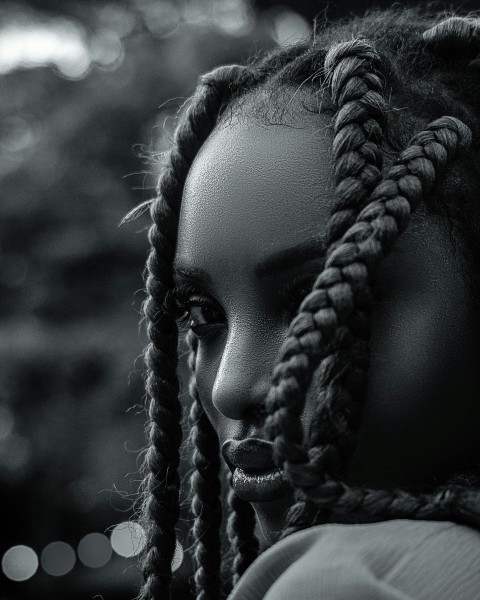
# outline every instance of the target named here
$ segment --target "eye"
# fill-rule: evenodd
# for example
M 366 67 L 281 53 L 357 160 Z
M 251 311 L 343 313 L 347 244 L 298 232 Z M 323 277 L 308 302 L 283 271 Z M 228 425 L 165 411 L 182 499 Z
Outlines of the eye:
M 188 323 L 188 327 L 199 337 L 204 337 L 215 328 L 222 324 L 223 318 L 220 312 L 212 306 L 204 304 L 200 305 L 194 305 L 192 304 L 187 311 L 186 319 Z
M 184 331 L 188 329 L 192 330 L 198 338 L 202 338 L 215 333 L 225 325 L 225 318 L 222 312 L 213 299 L 201 292 L 194 286 L 185 282 L 181 282 L 167 294 L 164 305 L 166 311 L 175 317 L 179 330 Z

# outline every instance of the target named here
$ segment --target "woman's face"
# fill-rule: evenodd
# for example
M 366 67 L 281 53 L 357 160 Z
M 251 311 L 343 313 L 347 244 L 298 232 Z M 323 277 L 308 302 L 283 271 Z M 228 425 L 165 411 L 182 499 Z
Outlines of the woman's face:
M 325 233 L 334 194 L 329 118 L 303 112 L 297 120 L 281 125 L 264 125 L 252 118 L 236 118 L 215 130 L 201 149 L 188 174 L 182 202 L 174 267 L 176 284 L 181 283 L 199 341 L 196 366 L 197 386 L 202 403 L 233 470 L 237 459 L 247 469 L 260 470 L 270 447 L 259 447 L 260 458 L 255 457 L 257 444 L 233 455 L 224 449 L 235 447 L 229 440 L 266 439 L 256 408 L 266 398 L 275 357 L 298 306 L 322 268 Z M 383 298 L 373 314 L 368 396 L 356 451 L 347 471 L 351 483 L 378 486 L 426 484 L 458 468 L 479 451 L 478 423 L 480 418 L 477 327 L 446 224 L 438 218 L 415 218 L 379 270 L 378 282 Z M 263 494 L 261 481 L 258 493 L 248 485 L 239 484 L 237 492 L 252 503 L 267 541 L 273 542 L 281 529 L 283 516 L 293 497 L 289 488 L 271 494 L 272 486 Z M 307 427 L 318 395 L 318 382 L 314 377 L 302 417 Z

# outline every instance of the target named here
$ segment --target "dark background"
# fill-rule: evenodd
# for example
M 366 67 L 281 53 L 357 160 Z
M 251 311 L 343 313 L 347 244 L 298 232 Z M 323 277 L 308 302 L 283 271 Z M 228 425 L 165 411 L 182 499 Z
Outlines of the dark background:
M 109 535 L 114 525 L 132 519 L 145 420 L 141 352 L 147 340 L 138 324 L 143 292 L 142 271 L 147 251 L 147 216 L 119 228 L 120 220 L 131 208 L 154 195 L 156 172 L 154 158 L 167 148 L 179 106 L 193 92 L 198 75 L 220 64 L 245 61 L 249 56 L 304 35 L 316 14 L 322 20 L 378 6 L 389 6 L 392 2 L 286 2 L 235 0 L 133 0 L 123 2 L 37 1 L 0 3 L 0 469 L 2 530 L 0 556 L 18 544 L 30 546 L 39 556 L 49 543 L 63 540 L 76 551 L 82 537 L 95 531 Z M 136 560 L 114 554 L 104 567 L 90 569 L 77 559 L 74 567 L 62 576 L 49 575 L 41 565 L 29 580 L 15 583 L 0 572 L 0 600 L 76 598 L 132 599 L 140 583 Z M 186 560 L 178 572 L 180 584 L 188 585 L 189 565 Z M 466 9 L 479 8 L 476 1 L 455 4 Z M 188 526 L 186 514 L 180 529 Z

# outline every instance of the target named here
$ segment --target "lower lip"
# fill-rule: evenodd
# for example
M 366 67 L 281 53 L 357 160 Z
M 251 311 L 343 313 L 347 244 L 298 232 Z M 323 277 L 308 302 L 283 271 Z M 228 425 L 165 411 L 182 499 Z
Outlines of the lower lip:
M 270 471 L 254 473 L 248 473 L 237 467 L 233 474 L 232 486 L 236 494 L 245 501 L 252 502 L 263 502 L 275 500 L 290 490 L 290 486 L 283 476 L 283 471 L 279 468 Z

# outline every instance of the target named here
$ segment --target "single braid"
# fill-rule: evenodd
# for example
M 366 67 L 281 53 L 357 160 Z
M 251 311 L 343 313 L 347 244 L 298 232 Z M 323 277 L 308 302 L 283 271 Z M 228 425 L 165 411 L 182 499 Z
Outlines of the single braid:
M 241 499 L 234 491 L 231 485 L 231 475 L 229 481 L 228 504 L 230 512 L 227 524 L 227 534 L 234 554 L 232 566 L 232 586 L 236 585 L 237 581 L 259 554 L 259 541 L 255 534 L 255 530 L 256 520 L 254 510 L 250 503 Z
M 199 397 L 196 382 L 195 370 L 198 339 L 190 329 L 187 335 L 187 342 L 190 348 L 189 358 L 188 362 L 191 374 L 189 386 L 189 392 L 193 401 L 190 412 L 190 420 L 191 430 L 190 439 L 194 448 L 192 460 L 195 469 L 190 479 L 190 484 L 193 495 L 192 500 L 192 511 L 194 515 L 193 535 L 195 544 L 194 557 L 196 570 L 194 577 L 198 600 L 219 600 L 221 585 L 220 575 L 221 561 L 221 543 L 220 530 L 222 518 L 219 443 L 217 435 L 202 407 Z
M 331 482 L 325 485 L 330 487 L 329 493 L 332 498 L 333 508 L 331 515 L 331 521 L 350 522 L 372 522 L 396 519 L 410 518 L 425 520 L 451 520 L 480 529 L 480 501 L 478 490 L 470 490 L 460 486 L 443 486 L 430 493 L 414 493 L 404 490 L 369 489 L 349 486 L 338 482 Z
M 385 104 L 382 94 L 383 82 L 378 70 L 380 65 L 380 58 L 371 44 L 366 40 L 354 39 L 334 46 L 326 55 L 324 66 L 326 79 L 329 83 L 333 102 L 337 111 L 334 123 L 333 153 L 335 162 L 336 195 L 331 208 L 332 215 L 327 226 L 327 243 L 330 248 L 355 221 L 359 207 L 366 199 L 373 188 L 380 181 L 383 156 L 379 147 L 383 139 L 382 130 L 385 120 L 384 116 Z
M 193 530 L 195 545 L 195 557 L 196 570 L 194 578 L 199 600 L 218 599 L 220 595 L 221 547 L 220 529 L 222 518 L 221 495 L 220 460 L 218 436 L 205 413 L 201 404 L 196 383 L 195 370 L 198 339 L 193 332 L 189 331 L 186 338 L 190 351 L 188 362 L 191 375 L 189 385 L 189 393 L 193 400 L 190 415 L 191 432 L 190 437 L 194 449 L 192 461 L 195 469 L 189 482 L 193 493 L 192 508 L 195 519 Z M 229 515 L 227 522 L 227 534 L 233 554 L 231 586 L 235 585 L 239 578 L 258 555 L 259 543 L 255 533 L 255 515 L 252 505 L 238 497 L 231 487 L 231 478 L 229 475 L 228 496 Z
M 340 238 L 353 223 L 373 188 L 380 181 L 383 157 L 380 147 L 383 137 L 385 103 L 382 95 L 383 82 L 379 72 L 380 58 L 369 41 L 355 39 L 332 46 L 325 58 L 325 75 L 331 90 L 332 100 L 337 111 L 334 123 L 333 149 L 335 164 L 336 193 L 331 209 L 331 216 L 327 226 L 327 239 L 328 253 L 332 253 Z M 368 343 L 369 337 L 368 316 L 363 305 L 363 311 L 357 309 L 355 317 L 351 319 L 357 338 L 346 356 L 344 352 L 334 352 L 324 360 L 321 392 L 316 400 L 315 411 L 308 433 L 308 444 L 311 454 L 321 443 L 317 422 L 323 418 L 323 405 L 333 401 L 329 396 L 338 395 L 349 398 L 349 405 L 357 408 L 363 401 L 366 394 L 368 370 Z M 308 507 L 304 496 L 297 493 L 298 505 L 294 505 L 288 514 L 286 528 L 289 534 L 304 526 L 306 513 L 318 512 L 318 508 Z M 345 451 L 341 460 L 336 459 L 336 475 L 349 457 Z M 359 415 L 360 410 L 351 410 L 351 421 Z M 359 421 L 357 417 L 350 427 L 356 429 Z
M 220 529 L 222 518 L 221 495 L 220 460 L 218 436 L 205 413 L 201 404 L 196 383 L 195 370 L 198 339 L 190 330 L 185 338 L 190 349 L 188 363 L 191 375 L 189 385 L 189 393 L 193 400 L 190 413 L 190 421 L 191 429 L 190 440 L 194 448 L 192 462 L 195 469 L 189 482 L 193 493 L 192 509 L 195 519 L 193 530 L 195 546 L 194 556 L 196 568 L 194 577 L 198 600 L 218 599 L 220 595 L 221 547 Z M 229 477 L 227 534 L 233 553 L 231 585 L 235 585 L 239 578 L 258 555 L 259 543 L 255 533 L 255 515 L 252 505 L 238 497 L 231 487 L 231 477 Z
M 337 110 L 334 123 L 333 151 L 335 160 L 336 192 L 327 229 L 328 256 L 337 248 L 341 238 L 355 221 L 373 189 L 381 181 L 383 129 L 385 122 L 385 102 L 383 96 L 383 83 L 380 71 L 381 58 L 368 40 L 352 40 L 335 45 L 325 56 L 325 69 L 333 100 Z M 347 351 L 338 351 L 327 358 L 323 368 L 325 381 L 324 402 L 318 402 L 310 431 L 309 444 L 311 453 L 322 442 L 316 422 L 323 420 L 322 404 L 334 403 L 336 397 L 341 396 L 352 408 L 349 417 L 352 430 L 356 430 L 359 423 L 359 407 L 363 404 L 367 387 L 368 366 L 369 318 L 373 303 L 367 291 L 356 304 L 354 313 L 349 317 L 347 324 L 356 338 Z M 342 457 L 336 457 L 337 472 L 341 469 L 353 450 L 353 445 L 347 446 L 346 439 L 342 449 Z
M 380 71 L 380 57 L 369 41 L 360 38 L 340 43 L 331 48 L 325 58 L 325 73 L 330 85 L 332 99 L 337 110 L 334 122 L 333 152 L 335 161 L 336 193 L 331 209 L 331 216 L 327 226 L 327 256 L 332 253 L 347 230 L 355 221 L 361 208 L 366 204 L 368 196 L 381 179 L 383 157 L 380 147 L 383 141 L 383 128 L 385 124 L 385 102 L 383 96 L 383 83 Z M 347 323 L 358 337 L 350 352 L 350 360 L 346 360 L 343 352 L 331 355 L 324 367 L 326 379 L 326 402 L 330 394 L 352 395 L 351 402 L 362 403 L 366 392 L 368 364 L 364 359 L 368 354 L 369 329 L 368 320 L 372 304 L 370 296 L 366 294 Z M 311 429 L 310 447 L 316 446 L 315 433 L 317 429 L 314 425 Z
M 148 233 L 151 248 L 147 262 L 146 281 L 147 298 L 143 308 L 147 319 L 147 331 L 150 342 L 145 353 L 147 372 L 146 388 L 149 398 L 149 410 L 148 437 L 150 445 L 145 456 L 144 467 L 146 473 L 143 483 L 145 498 L 143 510 L 146 529 L 146 541 L 142 563 L 144 583 L 139 596 L 140 600 L 166 600 L 170 595 L 171 568 L 176 542 L 175 528 L 179 517 L 179 450 L 182 438 L 181 421 L 182 410 L 178 395 L 177 356 L 178 332 L 174 317 L 164 306 L 167 293 L 173 286 L 172 267 L 175 249 L 179 212 L 184 183 L 191 164 L 200 147 L 211 131 L 219 115 L 225 98 L 230 91 L 231 84 L 243 69 L 235 66 L 221 68 L 203 77 L 184 119 L 175 132 L 174 145 L 169 154 L 158 185 L 158 197 L 151 205 L 152 225 Z
M 283 467 L 287 479 L 296 487 L 300 488 L 317 504 L 330 505 L 333 500 L 328 490 L 329 465 L 341 455 L 343 445 L 351 434 L 349 423 L 350 398 L 339 395 L 330 397 L 330 404 L 325 407 L 324 419 L 317 423 L 323 444 L 311 453 L 303 444 L 303 434 L 300 417 L 304 407 L 305 396 L 315 367 L 334 350 L 349 347 L 355 339 L 346 323 L 355 310 L 358 294 L 368 286 L 370 275 L 388 252 L 396 238 L 406 227 L 411 211 L 415 209 L 422 197 L 432 189 L 436 178 L 436 171 L 442 171 L 457 152 L 468 147 L 471 141 L 471 134 L 468 127 L 454 117 L 443 117 L 428 125 L 426 129 L 415 136 L 390 171 L 387 178 L 376 187 L 370 198 L 370 203 L 360 212 L 355 223 L 342 237 L 341 242 L 327 258 L 325 267 L 315 283 L 313 292 L 306 297 L 300 308 L 300 312 L 290 325 L 287 338 L 281 348 L 279 360 L 273 372 L 273 383 L 267 398 L 268 417 L 266 421 L 267 433 L 274 442 L 274 457 L 276 464 Z

